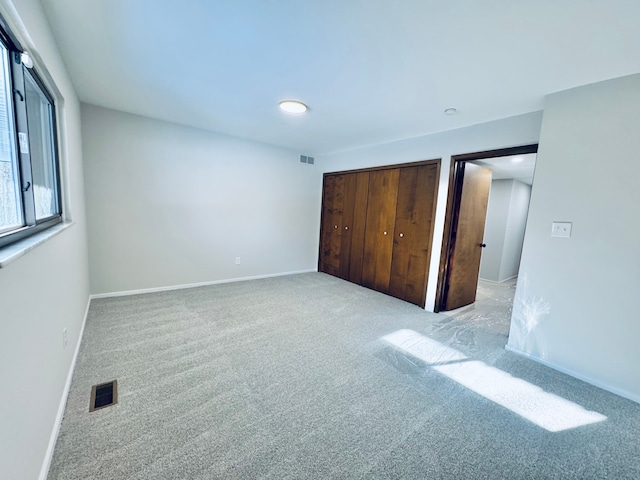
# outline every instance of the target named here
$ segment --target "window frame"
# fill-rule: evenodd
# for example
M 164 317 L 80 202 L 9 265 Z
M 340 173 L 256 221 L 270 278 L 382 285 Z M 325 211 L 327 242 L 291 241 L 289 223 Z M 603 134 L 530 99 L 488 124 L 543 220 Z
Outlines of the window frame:
M 58 131 L 55 99 L 40 76 L 36 67 L 30 68 L 25 72 L 27 68 L 22 61 L 22 54 L 24 50 L 8 28 L 6 22 L 0 16 L 0 41 L 7 50 L 10 85 L 9 89 L 13 94 L 10 101 L 9 111 L 15 128 L 10 140 L 13 144 L 18 172 L 20 195 L 20 207 L 23 221 L 22 225 L 0 234 L 0 249 L 25 239 L 63 222 L 64 216 Z M 26 76 L 30 75 L 37 87 L 49 103 L 50 107 L 51 162 L 52 172 L 54 176 L 55 193 L 53 200 L 57 213 L 41 219 L 36 218 L 35 198 L 32 174 L 32 165 L 36 162 L 44 159 L 33 159 L 27 109 Z M 22 151 L 18 137 L 18 132 L 27 134 L 27 140 L 30 145 L 27 153 Z

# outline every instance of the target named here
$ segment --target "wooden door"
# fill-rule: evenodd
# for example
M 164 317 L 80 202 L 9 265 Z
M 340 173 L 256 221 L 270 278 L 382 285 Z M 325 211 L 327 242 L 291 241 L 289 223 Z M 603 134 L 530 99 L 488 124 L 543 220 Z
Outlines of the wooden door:
M 332 175 L 326 175 L 323 191 L 323 201 L 319 271 L 327 273 L 357 283 L 361 281 L 368 188 L 369 172 Z
M 364 253 L 362 271 L 362 285 L 385 293 L 389 293 L 393 246 L 399 175 L 400 169 L 387 169 L 370 172 L 366 221 L 366 227 L 364 243 Z
M 427 281 L 432 241 L 439 172 L 439 163 L 414 167 L 401 168 L 399 173 L 398 190 L 389 291 L 389 294 L 420 306 L 425 307 Z
M 345 179 L 343 175 L 331 175 L 324 178 L 322 206 L 322 216 L 319 266 L 319 271 L 334 275 L 340 274 L 342 234 L 342 222 L 345 194 Z
M 462 185 L 457 220 L 454 220 L 445 288 L 445 310 L 451 310 L 475 302 L 483 242 L 486 214 L 492 174 L 490 169 L 466 162 L 464 163 L 462 175 Z
M 346 239 L 343 243 L 343 252 L 341 252 L 341 262 L 340 277 L 361 285 L 364 254 L 365 230 L 368 200 L 369 182 L 369 172 L 360 172 L 348 175 L 346 200 L 344 208 L 343 227 L 343 234 Z

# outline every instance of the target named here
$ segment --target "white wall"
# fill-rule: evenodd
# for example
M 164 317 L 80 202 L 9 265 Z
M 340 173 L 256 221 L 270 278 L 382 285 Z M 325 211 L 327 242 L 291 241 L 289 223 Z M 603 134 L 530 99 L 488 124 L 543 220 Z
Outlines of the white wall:
M 640 323 L 638 319 L 638 292 L 640 285 L 640 191 L 635 173 L 640 153 L 640 74 L 549 95 L 546 101 L 526 234 L 508 347 L 640 402 Z M 573 221 L 572 238 L 551 238 L 552 221 Z
M 531 186 L 513 179 L 501 179 L 492 181 L 485 226 L 484 242 L 487 246 L 483 249 L 480 268 L 480 278 L 495 282 L 502 282 L 517 275 L 519 266 L 524 236 Z
M 512 180 L 493 180 L 491 183 L 491 188 L 488 202 L 483 242 L 487 245 L 482 251 L 479 277 L 483 279 L 498 282 L 500 281 L 500 269 L 505 238 L 506 225 L 509 212 L 509 206 L 511 198 Z
M 500 269 L 499 281 L 504 281 L 518 275 L 523 245 L 531 192 L 531 186 L 513 179 L 512 185 L 511 198 L 509 206 L 509 214 L 507 219 L 501 266 Z
M 40 71 L 55 92 L 61 141 L 65 212 L 76 224 L 0 270 L 0 323 L 2 330 L 0 337 L 0 477 L 13 480 L 32 480 L 37 478 L 46 457 L 48 446 L 56 421 L 59 406 L 80 332 L 89 296 L 88 270 L 84 214 L 80 116 L 78 101 L 43 14 L 38 0 L 3 0 L 0 4 L 0 12 L 37 61 L 36 68 L 44 64 L 49 72 Z M 65 326 L 68 330 L 68 347 L 63 350 L 62 331 Z
M 432 311 L 434 306 L 441 249 L 450 169 L 450 158 L 454 155 L 538 143 L 542 112 L 536 112 L 468 127 L 410 139 L 328 155 L 316 158 L 323 172 L 327 172 L 403 163 L 438 158 L 442 159 L 436 214 L 432 253 L 427 290 L 426 309 Z
M 129 291 L 316 269 L 322 176 L 317 166 L 299 163 L 299 153 L 236 138 L 84 104 L 82 111 L 92 293 Z M 235 265 L 235 257 L 241 257 L 241 265 Z

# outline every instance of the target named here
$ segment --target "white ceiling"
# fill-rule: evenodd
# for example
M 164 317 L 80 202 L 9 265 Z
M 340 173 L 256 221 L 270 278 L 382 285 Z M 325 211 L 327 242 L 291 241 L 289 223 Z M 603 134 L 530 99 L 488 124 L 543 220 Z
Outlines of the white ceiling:
M 295 149 L 301 153 L 319 154 L 432 133 L 542 109 L 546 94 L 593 82 L 640 72 L 640 0 L 625 0 L 159 0 L 42 0 L 80 99 L 85 102 Z M 286 116 L 276 108 L 282 99 L 300 99 L 312 108 L 305 116 Z M 442 111 L 449 106 L 459 109 L 457 115 L 445 116 Z
M 470 162 L 487 167 L 492 170 L 492 180 L 509 179 L 515 179 L 529 185 L 532 185 L 537 153 L 518 155 L 489 158 Z

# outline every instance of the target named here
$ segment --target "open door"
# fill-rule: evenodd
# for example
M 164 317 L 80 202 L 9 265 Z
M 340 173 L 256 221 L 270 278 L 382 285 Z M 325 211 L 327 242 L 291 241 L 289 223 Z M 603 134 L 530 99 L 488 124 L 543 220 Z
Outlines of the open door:
M 488 201 L 492 178 L 492 170 L 469 162 L 494 158 L 536 153 L 538 144 L 458 155 L 452 157 L 449 188 L 440 265 L 434 312 L 452 310 L 473 303 L 476 297 L 482 251 Z
M 488 168 L 465 162 L 462 166 L 461 178 L 462 184 L 457 218 L 452 226 L 452 235 L 450 245 L 450 252 L 445 289 L 445 310 L 452 310 L 475 302 L 480 265 L 488 200 L 491 186 L 492 171 Z

